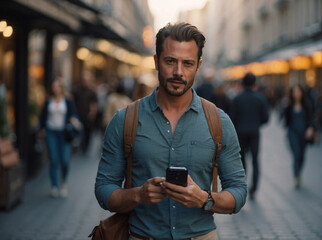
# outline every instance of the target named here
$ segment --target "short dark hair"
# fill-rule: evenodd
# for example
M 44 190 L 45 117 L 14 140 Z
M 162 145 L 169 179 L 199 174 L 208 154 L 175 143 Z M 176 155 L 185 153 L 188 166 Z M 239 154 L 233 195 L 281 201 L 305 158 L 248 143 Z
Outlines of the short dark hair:
M 251 87 L 255 84 L 256 80 L 256 78 L 252 73 L 248 73 L 243 77 L 242 82 L 243 86 L 247 88 L 247 87 Z
M 173 24 L 169 23 L 164 27 L 160 29 L 156 36 L 156 53 L 158 60 L 163 49 L 163 44 L 166 38 L 169 37 L 174 40 L 179 42 L 188 41 L 186 42 L 193 40 L 196 42 L 198 49 L 198 61 L 199 61 L 202 55 L 202 50 L 204 46 L 205 42 L 205 38 L 203 34 L 194 26 L 188 23 L 180 22 L 182 23 L 177 23 Z

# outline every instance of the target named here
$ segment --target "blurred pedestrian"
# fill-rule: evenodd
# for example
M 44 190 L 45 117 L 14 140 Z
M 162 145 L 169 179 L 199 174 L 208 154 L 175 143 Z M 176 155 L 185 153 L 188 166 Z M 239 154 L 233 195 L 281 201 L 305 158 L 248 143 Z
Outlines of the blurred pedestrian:
M 69 171 L 69 165 L 71 154 L 71 142 L 65 138 L 65 130 L 68 123 L 72 123 L 76 129 L 81 130 L 81 124 L 79 120 L 73 100 L 66 96 L 62 82 L 60 79 L 56 79 L 51 83 L 50 96 L 45 102 L 40 115 L 38 137 L 40 138 L 45 137 L 50 163 L 49 168 L 51 184 L 52 188 L 50 194 L 53 197 L 58 197 L 59 193 L 63 197 L 67 197 L 68 193 L 67 186 L 67 179 Z M 58 173 L 59 164 L 61 168 L 61 182 L 59 182 Z M 58 191 L 60 186 L 60 192 Z
M 313 113 L 311 105 L 306 97 L 305 92 L 303 87 L 299 85 L 296 85 L 290 88 L 288 104 L 284 112 L 285 125 L 286 125 L 288 131 L 287 132 L 290 145 L 293 157 L 293 171 L 295 179 L 295 187 L 299 189 L 301 182 L 301 173 L 303 168 L 305 157 L 305 151 L 307 144 L 314 136 L 313 125 L 314 127 Z
M 258 156 L 260 140 L 260 128 L 264 123 L 268 122 L 269 116 L 269 106 L 267 101 L 263 95 L 255 90 L 256 88 L 256 78 L 253 74 L 249 73 L 244 76 L 242 80 L 242 84 L 244 89 L 240 94 L 235 97 L 231 105 L 230 116 L 236 128 L 237 133 L 241 149 L 241 157 L 244 168 L 247 169 L 246 164 L 245 156 L 248 150 L 250 150 L 252 157 L 253 173 L 252 180 L 252 184 L 250 190 L 250 198 L 254 200 L 256 189 L 257 191 L 260 171 Z
M 169 24 L 160 30 L 157 35 L 156 46 L 155 65 L 158 72 L 159 85 L 151 95 L 141 99 L 140 103 L 138 129 L 133 147 L 132 182 L 132 188 L 122 189 L 126 166 L 123 149 L 123 132 L 125 109 L 118 111 L 107 127 L 103 144 L 103 150 L 96 179 L 95 193 L 99 203 L 104 209 L 121 213 L 129 212 L 130 240 L 141 239 L 217 239 L 216 228 L 213 217 L 214 212 L 227 214 L 239 212 L 245 203 L 247 190 L 244 170 L 240 159 L 238 139 L 233 126 L 227 114 L 219 109 L 219 113 L 222 124 L 222 149 L 218 159 L 218 171 L 222 181 L 222 192 L 212 192 L 213 168 L 212 159 L 216 147 L 211 136 L 200 98 L 192 87 L 196 75 L 202 63 L 201 57 L 205 39 L 196 27 L 186 23 Z M 186 167 L 189 172 L 186 183 L 187 187 L 172 184 L 165 179 L 167 166 L 177 166 Z
M 213 100 L 211 101 L 215 103 L 217 107 L 221 109 L 227 113 L 229 113 L 229 110 L 231 102 L 229 98 L 227 97 L 226 90 L 226 86 L 223 84 L 225 83 L 221 83 L 215 87 Z
M 149 95 L 152 93 L 157 83 L 153 74 L 143 73 L 145 74 L 141 74 L 136 82 L 133 93 L 133 100 L 135 100 L 140 99 Z
M 113 117 L 116 112 L 121 109 L 125 107 L 130 103 L 133 101 L 126 95 L 124 87 L 122 83 L 119 83 L 115 93 L 111 93 L 108 98 L 104 109 L 103 118 L 103 126 L 107 126 Z
M 320 142 L 321 137 L 322 125 L 322 91 L 320 91 L 316 106 L 316 137 L 317 142 Z
M 213 102 L 214 100 L 214 87 L 213 83 L 214 79 L 214 70 L 211 68 L 207 68 L 204 73 L 203 76 L 203 82 L 196 88 L 196 92 L 198 95 L 199 96 L 204 98 L 209 101 Z
M 98 102 L 97 107 L 98 105 L 97 112 L 95 122 L 95 126 L 97 130 L 98 130 L 100 134 L 103 134 L 105 130 L 106 124 L 104 127 L 103 123 L 103 119 L 104 111 L 107 99 L 108 99 L 108 86 L 107 82 L 103 81 L 101 83 L 97 85 L 96 89 L 96 93 Z
M 87 151 L 90 143 L 92 132 L 95 128 L 95 121 L 98 110 L 98 101 L 96 93 L 92 88 L 91 83 L 92 85 L 92 74 L 88 71 L 84 71 L 81 75 L 81 81 L 80 85 L 75 88 L 72 92 L 78 114 L 83 125 L 83 131 L 81 143 L 81 150 L 85 155 Z

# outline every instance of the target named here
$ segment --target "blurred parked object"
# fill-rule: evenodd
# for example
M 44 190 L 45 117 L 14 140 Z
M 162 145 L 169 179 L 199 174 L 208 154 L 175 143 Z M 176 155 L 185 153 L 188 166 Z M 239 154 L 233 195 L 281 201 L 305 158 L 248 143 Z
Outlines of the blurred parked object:
M 6 210 L 10 210 L 14 206 L 21 201 L 22 196 L 23 192 L 24 178 L 24 174 L 22 166 L 20 163 L 19 155 L 18 151 L 14 148 L 13 144 L 10 138 L 0 138 L 0 208 L 4 207 Z
M 7 109 L 6 92 L 6 88 L 4 83 L 3 83 L 0 78 L 0 138 L 9 136 L 10 132 L 10 127 L 7 115 Z

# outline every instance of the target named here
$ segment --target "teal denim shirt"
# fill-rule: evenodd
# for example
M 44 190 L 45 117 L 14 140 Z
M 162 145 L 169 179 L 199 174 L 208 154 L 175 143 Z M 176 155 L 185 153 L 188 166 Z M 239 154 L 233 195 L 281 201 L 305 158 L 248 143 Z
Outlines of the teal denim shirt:
M 211 190 L 212 178 L 212 158 L 215 151 L 215 145 L 211 137 L 200 99 L 192 88 L 193 98 L 191 104 L 179 120 L 173 135 L 170 124 L 157 103 L 156 96 L 156 90 L 149 96 L 142 99 L 140 103 L 139 122 L 133 150 L 132 183 L 133 187 L 142 185 L 150 178 L 157 177 L 165 177 L 167 166 L 183 166 L 187 168 L 190 175 L 201 189 Z M 216 228 L 212 213 L 199 208 L 187 208 L 167 198 L 156 204 L 139 204 L 131 213 L 129 222 L 131 231 L 143 236 L 150 236 L 156 239 L 184 239 L 205 234 Z M 116 113 L 106 130 L 103 145 L 103 149 L 96 179 L 95 192 L 97 199 L 102 208 L 108 209 L 108 200 L 113 191 L 122 187 L 122 183 L 126 175 L 126 164 L 123 151 L 123 129 L 125 108 Z M 245 173 L 240 158 L 240 149 L 237 136 L 233 125 L 229 118 L 223 111 L 219 110 L 223 130 L 222 149 L 218 159 L 219 166 L 218 171 L 223 190 L 229 191 L 234 197 L 236 201 L 234 213 L 240 211 L 246 200 L 247 190 Z

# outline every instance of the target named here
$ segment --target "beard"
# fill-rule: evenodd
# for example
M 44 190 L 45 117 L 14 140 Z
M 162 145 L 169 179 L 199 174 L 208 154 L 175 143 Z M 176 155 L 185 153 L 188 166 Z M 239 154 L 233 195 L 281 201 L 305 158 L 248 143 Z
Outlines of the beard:
M 160 71 L 159 70 L 158 75 L 160 86 L 161 87 L 162 87 L 168 95 L 172 96 L 176 96 L 178 97 L 184 95 L 192 86 L 194 81 L 193 79 L 190 81 L 186 81 L 179 77 L 174 77 L 165 79 L 160 73 Z M 184 86 L 184 87 L 181 91 L 177 90 L 180 88 L 178 87 L 173 87 L 173 89 L 169 88 L 168 85 L 171 81 L 174 81 L 182 83 Z

